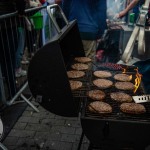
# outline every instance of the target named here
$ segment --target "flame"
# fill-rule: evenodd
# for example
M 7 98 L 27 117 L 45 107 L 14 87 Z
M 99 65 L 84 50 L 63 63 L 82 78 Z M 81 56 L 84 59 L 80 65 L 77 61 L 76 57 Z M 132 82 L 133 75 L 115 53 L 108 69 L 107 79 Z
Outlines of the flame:
M 136 71 L 136 75 L 134 87 L 133 93 L 134 92 L 135 94 L 141 82 L 142 75 L 138 72 L 138 67 L 134 69 Z M 126 73 L 128 69 L 129 68 L 122 68 L 122 73 Z M 129 79 L 132 80 L 132 75 L 131 76 L 130 74 Z
M 135 93 L 137 90 L 141 82 L 142 75 L 138 72 L 138 69 L 135 69 L 137 73 L 136 72 L 135 85 L 134 84 L 135 87 L 133 92 Z
M 122 68 L 123 72 L 122 70 L 122 73 L 126 73 L 127 69 L 126 68 Z
M 124 75 L 127 71 L 127 69 L 126 68 L 122 68 L 122 72 Z M 132 75 L 129 76 L 129 81 L 133 80 L 132 79 Z
M 132 75 L 130 75 L 129 78 L 130 82 L 132 79 Z

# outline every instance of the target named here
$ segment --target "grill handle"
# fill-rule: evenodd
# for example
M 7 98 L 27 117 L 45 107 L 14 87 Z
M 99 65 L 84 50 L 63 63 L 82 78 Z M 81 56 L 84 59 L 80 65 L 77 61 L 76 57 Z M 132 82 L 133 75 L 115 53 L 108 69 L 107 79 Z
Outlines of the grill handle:
M 47 11 L 49 15 L 49 16 L 51 19 L 59 35 L 61 32 L 62 32 L 55 19 L 51 11 L 51 9 L 58 8 L 63 19 L 67 26 L 68 24 L 69 26 L 69 23 L 66 17 L 61 8 L 58 4 L 55 4 L 47 6 Z

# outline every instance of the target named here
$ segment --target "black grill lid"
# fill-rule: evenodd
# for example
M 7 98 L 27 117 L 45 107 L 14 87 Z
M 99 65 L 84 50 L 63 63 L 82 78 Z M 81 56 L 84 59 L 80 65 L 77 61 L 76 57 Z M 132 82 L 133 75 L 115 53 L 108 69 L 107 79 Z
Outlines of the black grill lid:
M 76 22 L 77 21 L 73 21 L 66 29 L 62 33 L 62 34 L 57 36 L 39 50 L 37 52 L 30 62 L 28 70 L 28 81 L 30 90 L 34 97 L 39 103 L 41 105 L 46 109 L 49 111 L 58 115 L 72 117 L 78 116 L 79 101 L 74 99 L 72 93 L 67 75 L 67 68 L 73 59 L 74 57 L 81 56 L 85 56 L 83 48 L 78 29 Z

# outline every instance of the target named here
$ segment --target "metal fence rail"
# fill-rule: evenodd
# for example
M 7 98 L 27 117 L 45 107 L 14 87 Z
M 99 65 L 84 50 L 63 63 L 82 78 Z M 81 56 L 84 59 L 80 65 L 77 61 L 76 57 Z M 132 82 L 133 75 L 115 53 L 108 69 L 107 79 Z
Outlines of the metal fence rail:
M 19 18 L 17 12 L 12 13 L 5 15 L 1 15 L 0 18 L 0 105 L 4 105 L 9 106 L 13 104 L 15 100 L 17 100 L 19 96 L 21 98 L 26 102 L 37 112 L 39 112 L 39 111 L 29 100 L 33 97 L 32 96 L 28 99 L 23 95 L 23 91 L 28 87 L 27 76 L 16 77 L 15 74 L 16 56 L 16 52 L 18 49 L 23 47 L 23 54 L 21 57 L 25 59 L 25 57 L 30 58 L 30 60 L 28 59 L 29 61 L 33 58 L 32 57 L 40 47 L 42 47 L 51 37 L 53 32 L 53 28 L 50 22 L 50 18 L 49 18 L 46 10 L 46 6 L 41 6 L 43 7 L 33 8 L 25 10 L 25 15 L 30 21 L 30 18 L 38 12 L 42 13 L 43 21 L 43 28 L 41 29 L 35 29 L 33 25 L 31 31 L 29 31 L 26 22 L 24 18 Z M 28 64 L 26 64 L 28 61 L 24 59 L 24 64 L 21 65 L 22 68 L 27 71 L 28 69 Z M 21 33 L 23 35 L 20 35 L 20 31 Z
M 26 63 L 31 60 L 34 54 L 44 45 L 45 45 L 56 32 L 51 22 L 46 10 L 46 6 L 41 6 L 43 7 L 38 7 L 30 9 L 25 10 L 25 16 L 20 18 L 16 12 L 0 16 L 0 112 L 3 105 L 7 107 L 8 106 L 12 105 L 14 102 L 20 98 L 30 106 L 37 112 L 39 112 L 39 111 L 30 101 L 32 98 L 32 93 L 28 99 L 24 94 L 24 90 L 28 88 L 27 74 L 26 76 L 16 76 L 16 66 L 18 66 L 18 60 L 20 59 L 19 63 L 23 57 L 21 68 L 22 68 L 27 71 L 28 69 L 28 65 L 30 64 Z M 34 23 L 33 16 L 34 15 L 40 12 L 42 19 L 42 24 L 43 24 L 41 29 L 36 27 Z M 33 24 L 32 25 L 32 29 L 31 31 L 29 27 L 26 22 L 26 21 L 25 17 L 30 20 Z M 1 138 L 0 141 L 0 149 L 4 150 L 8 150 L 7 149 L 1 142 Z M 25 58 L 26 56 L 28 59 L 27 61 Z

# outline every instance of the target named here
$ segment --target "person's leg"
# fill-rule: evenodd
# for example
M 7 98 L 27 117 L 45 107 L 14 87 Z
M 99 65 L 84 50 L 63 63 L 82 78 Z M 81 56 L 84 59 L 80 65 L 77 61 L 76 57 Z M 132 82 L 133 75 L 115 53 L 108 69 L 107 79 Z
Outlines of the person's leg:
M 16 61 L 15 66 L 16 72 L 15 73 L 16 77 L 18 77 L 26 75 L 26 71 L 22 70 L 21 67 L 21 62 L 23 54 L 23 53 L 25 46 L 25 32 L 23 28 L 21 27 L 18 28 L 18 34 L 19 32 L 18 36 L 19 34 L 18 41 L 18 46 L 16 52 Z
M 26 45 L 28 50 L 28 54 L 31 54 L 33 51 L 33 44 L 32 31 L 28 31 L 26 28 Z
M 83 45 L 86 57 L 88 57 L 93 58 L 96 54 L 96 48 L 97 44 L 96 41 L 84 40 L 82 40 Z
M 18 29 L 19 38 L 18 36 L 18 47 L 16 51 L 16 63 L 15 68 L 17 69 L 21 67 L 21 61 L 24 49 L 25 42 L 25 38 L 24 29 L 20 27 Z
M 30 56 L 31 58 L 34 53 L 36 48 L 37 40 L 36 42 L 37 35 L 36 30 L 32 29 L 34 30 L 30 31 L 26 30 L 26 44 L 28 51 L 29 58 Z

